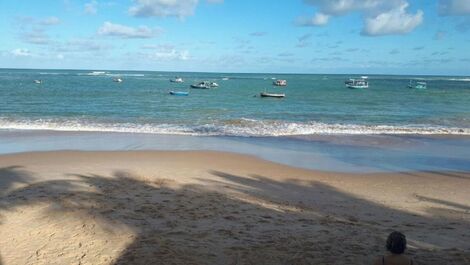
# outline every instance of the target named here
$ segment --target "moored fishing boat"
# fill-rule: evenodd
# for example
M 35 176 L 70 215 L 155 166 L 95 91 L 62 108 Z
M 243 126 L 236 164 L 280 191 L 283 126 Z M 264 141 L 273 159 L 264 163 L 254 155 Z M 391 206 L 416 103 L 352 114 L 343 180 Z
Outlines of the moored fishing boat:
M 188 96 L 189 94 L 189 92 L 185 91 L 170 91 L 169 93 L 170 95 L 181 96 Z
M 280 98 L 284 98 L 285 96 L 285 94 L 283 93 L 273 93 L 261 92 L 260 95 L 262 97 Z
M 204 81 L 200 82 L 201 83 L 191 85 L 192 88 L 203 88 L 201 89 L 210 88 L 215 88 L 219 87 L 218 83 L 214 82 L 207 81 Z
M 418 81 L 414 83 L 413 82 L 411 79 L 407 87 L 411 89 L 426 89 L 427 87 L 427 83 L 423 81 Z
M 190 85 L 191 88 L 200 89 L 208 89 L 212 87 L 210 83 L 211 82 L 205 81 L 195 84 Z
M 346 87 L 352 89 L 368 88 L 369 87 L 368 78 L 367 76 L 362 76 L 361 78 L 355 79 L 350 79 L 346 81 L 345 82 Z
M 170 79 L 170 82 L 177 83 L 182 83 L 185 81 L 180 77 L 175 77 L 174 79 Z
M 287 80 L 283 80 L 279 79 L 274 81 L 273 80 L 273 85 L 278 86 L 287 86 Z

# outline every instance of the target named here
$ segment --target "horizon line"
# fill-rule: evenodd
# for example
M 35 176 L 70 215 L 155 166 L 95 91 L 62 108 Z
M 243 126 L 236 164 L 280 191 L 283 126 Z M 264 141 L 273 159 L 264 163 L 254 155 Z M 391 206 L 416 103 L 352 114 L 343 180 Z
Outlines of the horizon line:
M 67 70 L 76 71 L 114 71 L 145 72 L 152 72 L 175 73 L 197 73 L 220 74 L 262 74 L 285 75 L 354 75 L 387 76 L 440 76 L 457 77 L 461 77 L 470 76 L 470 75 L 465 75 L 433 74 L 394 74 L 390 73 L 388 74 L 384 73 L 374 74 L 361 72 L 341 73 L 306 73 L 284 72 L 224 72 L 202 71 L 181 71 L 159 70 L 146 70 L 140 69 L 136 70 L 124 69 L 99 69 L 83 68 L 79 69 L 63 68 L 18 68 L 0 67 L 1 70 L 56 70 L 63 71 Z

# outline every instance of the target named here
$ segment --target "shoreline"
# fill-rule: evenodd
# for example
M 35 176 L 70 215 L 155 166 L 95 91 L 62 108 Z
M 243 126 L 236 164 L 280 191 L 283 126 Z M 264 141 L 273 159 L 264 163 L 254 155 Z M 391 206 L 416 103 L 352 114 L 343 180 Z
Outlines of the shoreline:
M 289 137 L 254 137 L 162 135 L 138 133 L 73 132 L 51 131 L 26 131 L 22 130 L 0 131 L 0 154 L 42 151 L 74 150 L 81 151 L 136 151 L 140 150 L 185 151 L 195 151 L 200 150 L 228 152 L 255 156 L 267 160 L 292 166 L 315 170 L 354 173 L 424 171 L 470 171 L 470 137 L 466 136 L 390 135 L 320 135 Z
M 158 260 L 174 264 L 226 264 L 231 262 L 283 264 L 287 262 L 299 264 L 367 264 L 382 253 L 386 235 L 393 230 L 400 230 L 407 235 L 409 246 L 408 252 L 417 262 L 427 264 L 463 264 L 470 259 L 469 235 L 462 232 L 470 229 L 469 194 L 470 172 L 419 172 L 359 174 L 324 172 L 291 167 L 245 155 L 210 151 L 53 151 L 0 155 L 1 198 L 0 211 L 0 246 L 0 260 L 5 264 L 45 263 L 142 264 Z

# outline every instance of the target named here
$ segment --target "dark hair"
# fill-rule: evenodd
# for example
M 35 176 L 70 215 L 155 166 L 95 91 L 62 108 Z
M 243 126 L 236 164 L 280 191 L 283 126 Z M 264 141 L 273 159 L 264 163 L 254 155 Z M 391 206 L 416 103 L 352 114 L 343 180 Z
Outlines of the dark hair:
M 407 242 L 406 241 L 406 236 L 403 234 L 399 232 L 395 231 L 390 234 L 387 239 L 386 244 L 386 249 L 392 253 L 395 254 L 401 254 L 405 251 Z

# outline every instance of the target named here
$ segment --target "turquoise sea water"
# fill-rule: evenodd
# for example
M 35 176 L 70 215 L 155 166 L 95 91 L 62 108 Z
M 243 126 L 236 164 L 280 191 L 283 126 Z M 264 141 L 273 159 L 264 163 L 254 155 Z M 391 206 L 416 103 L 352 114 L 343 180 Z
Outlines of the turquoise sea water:
M 453 134 L 470 135 L 470 77 L 408 76 L 369 76 L 370 89 L 346 89 L 343 81 L 356 75 L 310 75 L 254 74 L 179 73 L 136 71 L 107 71 L 97 74 L 92 71 L 60 70 L 22 70 L 0 69 L 0 129 L 129 132 L 164 134 L 242 136 L 276 136 L 342 134 Z M 219 88 L 205 90 L 189 89 L 189 85 L 204 80 L 216 81 Z M 424 79 L 429 86 L 425 91 L 406 88 L 410 80 Z M 259 98 L 259 93 L 264 91 L 287 94 L 284 99 Z M 284 88 L 272 87 L 272 79 L 286 79 L 289 85 Z M 171 90 L 191 91 L 188 97 L 171 96 L 167 93 Z M 169 78 L 181 76 L 186 81 L 181 84 L 170 83 Z M 117 77 L 123 78 L 123 83 L 112 82 Z M 34 84 L 35 79 L 41 79 L 43 84 Z

